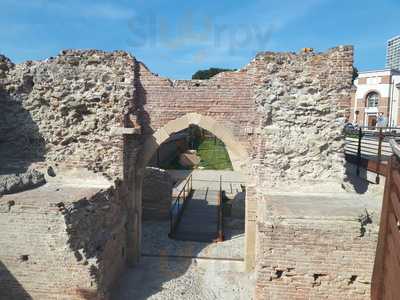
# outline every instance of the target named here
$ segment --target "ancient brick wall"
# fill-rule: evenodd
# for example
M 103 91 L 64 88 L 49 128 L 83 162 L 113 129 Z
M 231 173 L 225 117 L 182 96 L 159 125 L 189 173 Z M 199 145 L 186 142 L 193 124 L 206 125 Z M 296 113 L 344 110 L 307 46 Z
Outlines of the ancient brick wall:
M 13 195 L 6 195 L 0 198 L 0 226 L 1 230 L 0 241 L 0 299 L 106 299 L 111 288 L 126 265 L 126 234 L 125 227 L 127 212 L 123 199 L 124 193 L 113 189 L 83 188 L 55 185 L 48 185 L 37 189 Z
M 374 203 L 370 204 L 364 199 L 346 199 L 338 193 L 327 198 L 320 195 L 305 195 L 280 196 L 276 197 L 266 196 L 263 204 L 265 217 L 260 217 L 257 227 L 257 266 L 256 299 L 274 300 L 281 299 L 370 299 L 370 291 L 371 277 L 379 227 L 379 206 Z
M 149 135 L 169 122 L 189 113 L 195 113 L 211 117 L 232 132 L 235 138 L 245 146 L 252 157 L 258 155 L 261 162 L 255 165 L 264 165 L 262 173 L 263 181 L 272 183 L 281 180 L 311 179 L 335 176 L 340 170 L 337 153 L 341 151 L 340 124 L 336 122 L 339 116 L 343 116 L 350 100 L 349 92 L 352 82 L 352 48 L 340 47 L 323 54 L 261 53 L 248 66 L 238 71 L 221 73 L 209 80 L 174 81 L 154 75 L 142 64 L 126 53 L 120 52 L 107 53 L 99 51 L 66 51 L 56 57 L 43 62 L 30 62 L 14 65 L 6 59 L 2 59 L 2 70 L 0 104 L 6 115 L 5 122 L 0 123 L 3 145 L 15 145 L 15 147 L 0 147 L 4 151 L 15 148 L 24 149 L 6 154 L 11 157 L 18 153 L 18 160 L 32 154 L 36 160 L 62 161 L 82 166 L 111 175 L 121 175 L 123 144 L 121 137 L 110 137 L 110 128 L 135 123 L 142 127 L 142 134 Z M 135 114 L 129 121 L 123 119 L 128 113 Z M 12 124 L 24 124 L 19 127 Z
M 189 113 L 197 113 L 201 115 L 211 117 L 220 124 L 232 131 L 235 137 L 247 147 L 249 142 L 248 135 L 248 128 L 252 129 L 258 125 L 254 103 L 252 100 L 252 77 L 246 69 L 241 70 L 234 72 L 224 72 L 219 74 L 208 80 L 172 80 L 160 77 L 152 73 L 140 62 L 139 68 L 139 72 L 137 76 L 140 80 L 141 88 L 137 88 L 137 94 L 144 105 L 144 110 L 148 117 L 146 134 L 151 134 L 155 131 L 169 122 Z
M 145 175 L 143 180 L 142 197 L 143 220 L 169 220 L 169 215 L 172 201 L 173 181 L 172 177 L 168 174 L 165 170 L 153 167 L 147 167 L 145 171 Z
M 260 268 L 256 289 L 256 299 L 364 299 L 370 299 L 370 290 L 371 276 L 377 237 L 377 227 L 372 236 L 360 237 L 360 227 L 358 222 L 322 221 L 308 220 L 302 222 L 298 221 L 287 224 L 280 224 L 276 229 L 272 226 L 260 228 L 260 241 L 259 250 L 262 256 L 260 263 L 256 268 Z
M 250 191 L 254 194 L 255 201 L 247 200 L 247 228 L 253 230 L 256 222 L 256 268 L 257 276 L 256 299 L 265 299 L 368 299 L 371 275 L 377 235 L 377 223 L 375 218 L 365 229 L 358 218 L 363 212 L 362 204 L 356 211 L 349 207 L 348 212 L 353 212 L 352 216 L 335 215 L 335 210 L 340 210 L 345 205 L 340 195 L 340 183 L 344 176 L 342 126 L 351 100 L 353 49 L 349 47 L 339 47 L 322 54 L 263 53 L 257 56 L 254 63 L 259 84 L 255 92 L 255 100 L 263 116 L 260 131 L 257 154 L 253 164 L 253 178 L 255 182 Z M 273 190 L 278 191 L 293 184 L 292 192 L 302 186 L 313 184 L 312 191 L 318 194 L 308 194 L 304 197 L 312 200 L 312 207 L 299 205 L 293 209 L 296 213 L 291 216 L 287 215 L 291 205 L 301 197 L 301 193 L 283 197 L 273 205 L 283 208 L 277 212 L 271 213 L 273 206 L 268 200 Z M 339 188 L 326 204 L 321 193 L 328 192 L 320 185 L 327 182 L 335 182 Z M 349 203 L 360 203 L 354 197 Z M 315 209 L 323 207 L 326 211 Z M 364 228 L 366 232 L 360 233 Z

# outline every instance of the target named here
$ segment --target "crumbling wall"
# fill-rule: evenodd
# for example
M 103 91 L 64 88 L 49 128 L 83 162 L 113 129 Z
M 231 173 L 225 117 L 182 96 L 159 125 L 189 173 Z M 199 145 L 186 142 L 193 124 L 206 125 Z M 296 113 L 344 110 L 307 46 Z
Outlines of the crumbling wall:
M 129 145 L 136 146 L 135 137 L 111 136 L 114 127 L 131 126 L 131 116 L 137 108 L 134 104 L 135 80 L 135 58 L 124 52 L 82 51 L 68 50 L 46 61 L 30 62 L 14 65 L 6 57 L 0 56 L 0 110 L 2 114 L 0 121 L 0 175 L 5 174 L 7 180 L 20 177 L 9 174 L 30 174 L 28 169 L 59 165 L 60 169 L 89 169 L 113 179 L 124 179 L 125 174 L 131 171 L 128 164 L 133 161 L 134 149 L 124 149 Z M 127 189 L 125 182 L 118 181 L 117 192 L 113 190 L 100 191 L 87 188 L 92 180 L 82 175 L 75 188 L 63 188 L 62 180 L 55 186 L 50 183 L 40 188 L 19 194 L 0 197 L 1 212 L 0 223 L 1 232 L 0 245 L 1 272 L 8 279 L 1 282 L 1 297 L 12 298 L 16 295 L 26 295 L 35 299 L 104 299 L 128 259 L 133 243 L 139 243 L 137 238 L 126 232 L 132 229 L 131 205 L 134 191 Z
M 344 170 L 342 124 L 341 120 L 346 113 L 351 99 L 353 48 L 348 46 L 341 46 L 324 53 L 276 53 L 270 52 L 260 53 L 246 68 L 253 79 L 253 102 L 259 117 L 259 123 L 254 130 L 251 155 L 252 159 L 246 193 L 246 260 L 248 269 L 255 266 L 256 219 L 265 212 L 257 208 L 259 202 L 263 200 L 263 195 L 271 189 L 290 185 L 294 183 L 307 185 L 311 182 L 322 182 L 327 181 L 342 182 L 344 175 Z
M 0 299 L 107 299 L 108 293 L 125 266 L 126 256 L 126 235 L 125 226 L 127 213 L 123 198 L 125 194 L 112 188 L 101 190 L 94 188 L 80 188 L 56 185 L 49 185 L 30 191 L 12 195 L 6 195 L 0 198 L 0 226 L 1 230 L 0 241 Z
M 192 112 L 212 117 L 232 131 L 234 135 L 249 151 L 250 156 L 257 157 L 254 166 L 259 168 L 258 176 L 262 183 L 274 184 L 279 180 L 310 180 L 342 177 L 342 161 L 338 154 L 342 151 L 341 126 L 338 118 L 343 116 L 350 100 L 352 81 L 353 48 L 342 46 L 323 53 L 261 53 L 247 66 L 241 70 L 233 72 L 223 72 L 208 80 L 171 80 L 154 75 L 146 67 L 124 52 L 78 51 L 64 51 L 58 56 L 42 62 L 31 62 L 15 65 L 3 57 L 1 61 L 0 104 L 5 111 L 17 105 L 8 115 L 11 119 L 0 124 L 2 136 L 2 151 L 6 148 L 37 149 L 36 158 L 43 156 L 49 161 L 66 161 L 98 171 L 104 171 L 110 175 L 121 174 L 123 138 L 110 138 L 110 131 L 113 126 L 127 126 L 126 114 L 139 109 L 138 116 L 132 116 L 128 123 L 141 123 L 144 135 L 149 135 L 172 120 Z M 9 151 L 10 156 L 24 151 Z M 26 133 L 26 127 L 32 129 L 35 133 Z
M 255 96 L 255 104 L 262 115 L 258 148 L 257 176 L 259 185 L 272 186 L 279 182 L 309 181 L 342 180 L 344 171 L 343 147 L 344 143 L 342 134 L 343 118 L 346 114 L 351 99 L 353 66 L 353 48 L 348 46 L 341 46 L 330 50 L 325 53 L 305 53 L 301 54 L 287 53 L 272 53 L 268 52 L 259 54 L 253 63 L 256 70 L 256 81 L 262 83 L 256 87 Z
M 30 162 L 45 161 L 49 163 L 60 162 L 73 166 L 84 167 L 122 178 L 122 160 L 123 144 L 122 137 L 111 137 L 110 132 L 113 126 L 117 127 L 123 124 L 123 110 L 127 104 L 133 102 L 134 94 L 134 58 L 124 52 L 80 51 L 68 50 L 62 52 L 59 56 L 38 62 L 29 61 L 15 66 L 3 57 L 0 61 L 1 76 L 0 83 L 0 108 L 4 117 L 0 122 L 0 151 L 3 161 L 28 161 L 27 166 Z

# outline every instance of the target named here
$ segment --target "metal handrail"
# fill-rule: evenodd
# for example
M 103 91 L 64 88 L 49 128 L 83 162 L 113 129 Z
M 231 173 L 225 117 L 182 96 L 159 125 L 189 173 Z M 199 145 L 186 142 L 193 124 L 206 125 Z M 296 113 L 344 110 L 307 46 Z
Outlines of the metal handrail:
M 382 144 L 387 142 L 389 140 L 400 136 L 400 134 L 391 132 L 385 132 L 385 129 L 391 129 L 395 127 L 376 127 L 376 131 L 372 132 L 365 131 L 366 128 L 372 128 L 369 126 L 361 126 L 357 128 L 357 131 L 352 130 L 350 133 L 357 134 L 357 137 L 352 136 L 354 139 L 357 138 L 357 148 L 356 160 L 355 162 L 357 167 L 356 171 L 358 176 L 360 173 L 360 168 L 366 166 L 367 169 L 376 173 L 375 183 L 379 184 L 380 180 L 380 175 L 385 175 L 386 169 L 385 165 L 381 165 L 388 159 L 387 152 L 387 146 Z M 362 142 L 369 138 L 369 137 L 373 136 L 377 144 L 366 144 Z M 365 156 L 366 151 L 370 154 L 368 155 L 373 155 L 373 159 L 363 157 L 363 152 Z
M 220 186 L 218 200 L 218 215 L 217 234 L 217 239 L 220 243 L 221 242 L 224 240 L 223 225 L 223 205 L 222 201 L 223 197 L 222 188 L 222 174 L 220 177 Z
M 176 198 L 170 209 L 169 216 L 170 214 L 170 232 L 168 236 L 173 237 L 174 234 L 181 219 L 182 214 L 185 207 L 186 201 L 191 195 L 193 190 L 192 188 L 193 186 L 192 182 L 193 184 L 192 174 L 191 174 L 186 181 L 180 192 Z

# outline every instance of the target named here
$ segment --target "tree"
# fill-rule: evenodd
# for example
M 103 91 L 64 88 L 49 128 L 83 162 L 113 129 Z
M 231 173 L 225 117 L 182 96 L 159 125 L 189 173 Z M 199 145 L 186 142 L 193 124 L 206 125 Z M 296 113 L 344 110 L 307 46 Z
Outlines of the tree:
M 353 84 L 356 79 L 357 79 L 358 75 L 358 69 L 355 67 L 353 67 Z
M 196 72 L 196 73 L 192 75 L 192 79 L 198 79 L 202 80 L 209 79 L 219 73 L 227 71 L 234 71 L 237 69 L 232 69 L 214 68 L 210 68 L 206 70 L 200 70 Z

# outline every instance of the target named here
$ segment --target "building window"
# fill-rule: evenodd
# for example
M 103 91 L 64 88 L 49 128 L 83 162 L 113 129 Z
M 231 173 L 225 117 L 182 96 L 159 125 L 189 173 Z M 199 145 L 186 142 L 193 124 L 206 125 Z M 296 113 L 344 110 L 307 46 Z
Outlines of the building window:
M 379 103 L 379 97 L 378 93 L 374 92 L 372 92 L 367 95 L 367 107 L 377 107 Z

